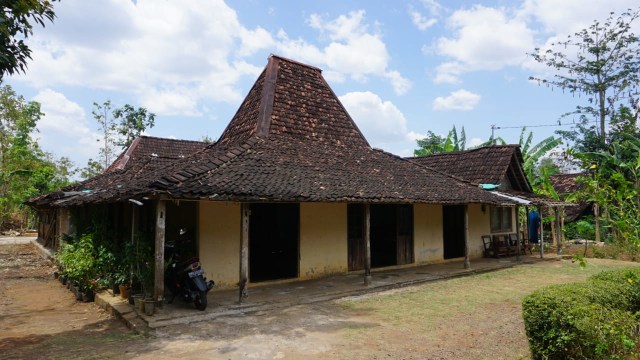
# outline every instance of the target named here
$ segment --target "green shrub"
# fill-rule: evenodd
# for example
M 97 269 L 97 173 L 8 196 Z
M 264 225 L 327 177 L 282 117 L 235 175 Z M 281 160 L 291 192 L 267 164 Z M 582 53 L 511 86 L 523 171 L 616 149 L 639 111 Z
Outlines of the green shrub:
M 626 310 L 633 312 L 637 312 L 640 311 L 640 268 L 628 268 L 626 269 L 622 269 L 610 271 L 602 272 L 591 277 L 589 281 L 594 282 L 599 281 L 606 282 L 611 291 L 612 296 L 619 297 L 626 297 L 628 304 Z
M 625 270 L 603 273 L 594 277 L 585 283 L 556 285 L 541 289 L 523 299 L 523 317 L 533 359 L 601 359 L 630 358 L 637 354 L 638 346 L 637 341 L 639 320 L 637 311 L 640 298 L 638 288 L 639 270 Z
M 95 287 L 94 281 L 96 274 L 96 262 L 92 234 L 85 234 L 80 237 L 62 245 L 61 249 L 56 256 L 58 262 L 61 266 L 63 274 L 71 281 L 77 284 L 84 289 L 91 289 Z

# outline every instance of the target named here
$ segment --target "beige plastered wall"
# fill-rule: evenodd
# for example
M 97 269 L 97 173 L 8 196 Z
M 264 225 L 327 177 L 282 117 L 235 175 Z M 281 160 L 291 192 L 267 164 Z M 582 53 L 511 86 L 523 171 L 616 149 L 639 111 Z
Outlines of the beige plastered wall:
M 414 247 L 415 263 L 420 264 L 438 262 L 443 260 L 443 248 L 442 205 L 420 204 L 414 204 Z
M 240 218 L 241 212 L 239 203 L 223 202 L 200 201 L 198 214 L 199 218 L 198 232 L 199 255 L 206 278 L 216 281 L 216 289 L 232 288 L 237 286 L 239 277 L 239 267 L 241 227 Z
M 440 262 L 444 261 L 443 255 L 443 228 L 442 228 L 443 216 L 442 205 L 418 204 L 414 204 L 414 232 L 415 264 L 422 264 Z M 485 207 L 484 213 L 480 204 L 468 204 L 469 228 L 469 254 L 470 258 L 477 258 L 483 256 L 483 244 L 481 239 L 481 235 L 490 234 L 490 222 L 488 206 Z M 462 220 L 459 226 L 464 227 Z
M 347 205 L 331 203 L 301 203 L 300 208 L 300 232 L 299 279 L 310 279 L 338 273 L 347 273 Z M 201 201 L 199 205 L 199 254 L 206 277 L 215 280 L 218 288 L 232 288 L 237 286 L 239 276 L 240 215 L 240 204 L 227 202 L 215 202 Z
M 469 258 L 479 258 L 483 256 L 484 246 L 481 237 L 483 235 L 490 235 L 490 213 L 489 206 L 485 204 L 485 212 L 482 211 L 482 205 L 478 204 L 468 204 L 469 226 Z
M 346 273 L 348 269 L 347 224 L 347 205 L 343 203 L 300 203 L 300 251 L 299 274 L 300 279 L 308 279 L 320 277 L 332 274 Z

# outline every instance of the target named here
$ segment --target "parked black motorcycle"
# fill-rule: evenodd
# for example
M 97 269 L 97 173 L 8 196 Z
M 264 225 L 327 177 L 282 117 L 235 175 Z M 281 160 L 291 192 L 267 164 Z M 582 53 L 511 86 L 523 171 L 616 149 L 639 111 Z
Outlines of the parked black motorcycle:
M 180 256 L 174 249 L 173 244 L 168 244 L 165 248 L 165 256 L 169 262 L 169 264 L 165 271 L 165 285 L 172 295 L 168 302 L 170 305 L 177 296 L 189 303 L 193 302 L 198 310 L 205 310 L 207 306 L 207 294 L 214 286 L 214 280 L 207 281 L 205 277 L 198 257 L 192 257 L 184 261 L 180 261 Z

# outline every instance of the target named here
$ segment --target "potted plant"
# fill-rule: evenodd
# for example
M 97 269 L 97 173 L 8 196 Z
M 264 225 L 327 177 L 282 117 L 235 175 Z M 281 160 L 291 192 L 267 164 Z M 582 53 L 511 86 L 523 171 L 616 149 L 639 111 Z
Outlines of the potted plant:
M 83 299 L 81 293 L 83 288 L 92 287 L 95 291 L 95 280 L 97 272 L 96 265 L 96 260 L 93 243 L 93 239 L 91 234 L 86 234 L 63 245 L 56 257 L 58 262 L 61 264 L 65 274 L 68 278 L 69 286 L 79 300 Z
M 151 316 L 154 314 L 155 308 L 155 301 L 151 298 L 145 298 L 144 301 L 144 311 L 147 316 Z

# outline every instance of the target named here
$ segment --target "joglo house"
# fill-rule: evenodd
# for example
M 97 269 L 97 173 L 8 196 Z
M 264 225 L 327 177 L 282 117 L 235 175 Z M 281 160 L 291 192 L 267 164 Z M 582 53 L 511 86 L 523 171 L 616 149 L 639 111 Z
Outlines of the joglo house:
M 371 269 L 418 265 L 462 259 L 467 267 L 472 259 L 484 256 L 483 234 L 519 233 L 517 208 L 535 203 L 542 198 L 534 196 L 522 168 L 522 156 L 517 146 L 497 146 L 428 158 L 403 158 L 371 147 L 323 77 L 320 69 L 277 56 L 272 56 L 218 140 L 214 144 L 139 136 L 103 174 L 67 188 L 29 200 L 28 204 L 39 210 L 39 240 L 51 247 L 57 247 L 63 234 L 82 232 L 95 217 L 101 217 L 112 242 L 118 246 L 141 234 L 151 239 L 154 263 L 154 298 L 161 301 L 163 294 L 163 256 L 165 242 L 185 242 L 193 254 L 199 256 L 207 278 L 215 279 L 218 288 L 238 288 L 240 299 L 248 294 L 248 287 L 286 279 L 301 280 L 362 271 L 365 283 L 371 278 Z

